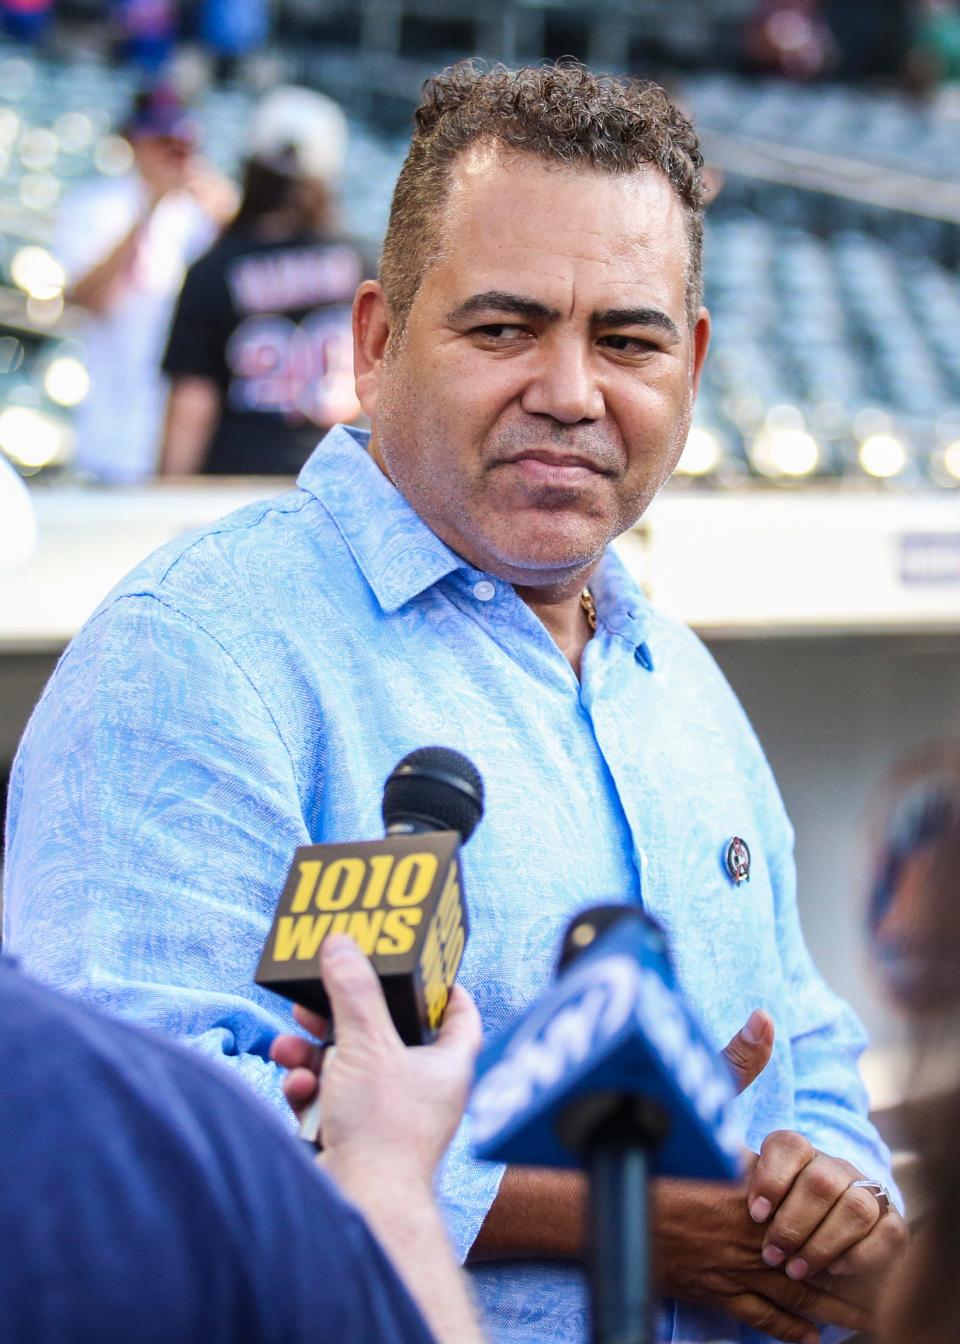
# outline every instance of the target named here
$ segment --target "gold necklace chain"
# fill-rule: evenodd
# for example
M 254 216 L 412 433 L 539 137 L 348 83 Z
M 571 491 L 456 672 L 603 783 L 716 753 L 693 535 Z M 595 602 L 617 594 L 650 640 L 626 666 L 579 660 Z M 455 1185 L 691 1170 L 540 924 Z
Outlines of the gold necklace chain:
M 587 619 L 591 632 L 595 632 L 597 628 L 597 613 L 594 600 L 588 588 L 584 588 L 580 595 L 580 605 Z

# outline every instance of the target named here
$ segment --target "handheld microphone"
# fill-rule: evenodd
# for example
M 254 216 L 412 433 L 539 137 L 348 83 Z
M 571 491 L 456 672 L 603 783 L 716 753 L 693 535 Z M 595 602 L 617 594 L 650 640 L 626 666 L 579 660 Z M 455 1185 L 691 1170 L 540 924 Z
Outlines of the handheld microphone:
M 734 1179 L 740 1174 L 740 1132 L 735 1113 L 733 1079 L 680 994 L 662 931 L 638 907 L 601 906 L 581 913 L 567 929 L 555 985 L 523 1018 L 482 1053 L 470 1107 L 475 1155 L 507 1163 L 586 1169 L 589 1183 L 587 1257 L 595 1344 L 647 1344 L 650 1334 L 648 1179 L 650 1174 L 706 1179 Z
M 255 977 L 255 982 L 328 1017 L 331 1009 L 320 978 L 318 953 L 327 935 L 340 932 L 350 935 L 373 962 L 397 1031 L 407 1045 L 427 1044 L 436 1036 L 465 946 L 468 924 L 458 850 L 469 838 L 483 814 L 483 784 L 477 768 L 462 754 L 440 746 L 414 750 L 400 761 L 385 782 L 382 810 L 387 835 L 379 840 L 308 846 L 297 849 Z

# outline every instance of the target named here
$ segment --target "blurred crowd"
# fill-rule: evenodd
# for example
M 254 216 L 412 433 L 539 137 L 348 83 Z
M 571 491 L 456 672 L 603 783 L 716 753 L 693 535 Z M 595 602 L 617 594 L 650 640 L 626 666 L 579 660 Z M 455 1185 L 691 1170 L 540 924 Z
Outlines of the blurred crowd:
M 240 169 L 228 179 L 205 157 L 201 116 L 185 104 L 170 73 L 185 33 L 206 51 L 213 81 L 248 75 L 282 9 L 260 0 L 201 0 L 190 7 L 171 0 L 115 0 L 104 7 L 112 54 L 134 75 L 142 91 L 115 129 L 129 147 L 129 172 L 105 171 L 62 194 L 51 252 L 65 279 L 63 296 L 81 317 L 76 328 L 86 390 L 72 403 L 73 467 L 83 477 L 109 483 L 136 483 L 157 474 L 294 473 L 330 423 L 358 415 L 352 388 L 349 307 L 354 288 L 374 266 L 369 234 L 360 246 L 341 223 L 336 200 L 347 140 L 345 116 L 332 100 L 304 88 L 275 84 L 250 117 Z M 802 219 L 785 228 L 771 215 L 763 248 L 754 246 L 760 222 L 730 220 L 729 203 L 707 249 L 716 262 L 709 299 L 717 317 L 717 338 L 693 443 L 680 471 L 740 479 L 748 473 L 786 479 L 864 471 L 871 476 L 925 479 L 953 486 L 960 477 L 953 340 L 953 275 L 933 254 L 919 279 L 900 267 L 900 245 L 872 242 L 853 219 L 835 240 L 819 238 Z M 778 77 L 784 88 L 824 85 L 822 123 L 841 100 L 823 81 L 887 72 L 916 94 L 931 95 L 960 81 L 960 0 L 891 0 L 883 6 L 851 0 L 744 0 L 737 65 L 741 73 Z M 888 313 L 862 323 L 855 304 L 834 323 L 830 360 L 801 344 L 795 322 L 751 348 L 745 390 L 726 339 L 750 305 L 750 294 L 735 279 L 739 233 L 746 235 L 751 269 L 759 256 L 799 250 L 842 296 L 847 254 L 856 279 L 876 252 L 891 275 L 889 300 L 910 332 L 915 288 L 933 285 L 944 302 L 925 305 L 906 367 L 899 338 L 891 373 L 884 364 Z M 42 49 L 68 7 L 49 0 L 0 0 L 0 13 L 7 36 Z M 691 99 L 698 118 L 709 130 L 713 103 L 737 104 L 746 135 L 777 118 L 776 96 L 766 81 L 754 81 L 762 105 L 751 123 L 749 91 L 716 90 L 702 72 L 691 81 L 704 93 Z M 766 415 L 786 406 L 800 464 L 765 461 Z M 879 429 L 895 445 L 876 471 L 863 463 L 862 442 L 875 440 Z M 942 348 L 923 322 L 947 307 L 951 337 Z M 785 303 L 774 281 L 754 285 L 766 305 Z M 906 124 L 873 108 L 876 133 Z M 798 107 L 786 95 L 782 120 L 796 121 Z M 28 475 L 40 461 L 35 463 L 10 455 Z M 882 152 L 896 159 L 896 135 Z M 247 107 L 253 77 L 241 82 Z
M 171 88 L 159 85 L 141 95 L 121 131 L 133 150 L 131 171 L 78 188 L 64 200 L 56 254 L 66 273 L 67 296 L 84 310 L 83 338 L 91 387 L 76 416 L 75 466 L 80 473 L 108 483 L 132 483 L 153 476 L 198 473 L 295 474 L 327 426 L 356 415 L 351 374 L 350 303 L 365 266 L 359 250 L 339 231 L 334 189 L 346 148 L 346 120 L 337 105 L 319 93 L 293 87 L 276 87 L 255 109 L 249 128 L 240 196 L 201 156 L 198 126 Z

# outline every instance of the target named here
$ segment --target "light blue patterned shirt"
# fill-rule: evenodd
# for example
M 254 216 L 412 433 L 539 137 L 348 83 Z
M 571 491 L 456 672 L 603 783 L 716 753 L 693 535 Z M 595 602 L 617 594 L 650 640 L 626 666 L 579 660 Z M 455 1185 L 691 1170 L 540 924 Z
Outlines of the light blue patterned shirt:
M 302 844 L 377 836 L 382 783 L 397 759 L 414 747 L 437 743 L 463 750 L 481 769 L 487 790 L 487 814 L 463 854 L 472 929 L 460 975 L 479 1005 L 488 1035 L 498 1031 L 547 988 L 564 926 L 577 909 L 613 899 L 642 902 L 670 937 L 682 987 L 720 1048 L 758 1006 L 770 1011 L 778 1030 L 774 1059 L 741 1103 L 753 1146 L 774 1128 L 795 1128 L 820 1147 L 885 1180 L 889 1157 L 870 1125 L 856 1065 L 864 1034 L 850 1010 L 825 987 L 803 945 L 795 900 L 791 830 L 768 766 L 738 703 L 706 650 L 689 630 L 654 610 L 610 552 L 591 583 L 600 619 L 578 679 L 542 625 L 509 585 L 468 565 L 433 534 L 365 453 L 363 434 L 339 428 L 326 437 L 290 493 L 250 507 L 157 551 L 111 593 L 67 650 L 27 729 L 11 780 L 5 919 L 9 945 L 28 971 L 103 1008 L 184 1039 L 225 1060 L 273 1103 L 281 1105 L 278 1071 L 266 1058 L 272 1035 L 292 1026 L 286 1002 L 255 986 L 252 978 L 293 851 Z M 585 1340 L 588 1335 L 583 1280 L 572 1263 L 481 1265 L 473 1275 L 498 1344 Z M 440 1188 L 456 1249 L 465 1257 L 497 1191 L 503 1169 L 472 1160 L 465 1125 L 446 1160 Z M 665 1307 L 661 1337 L 678 1341 L 757 1339 L 751 1332 L 685 1307 Z M 750 881 L 736 887 L 726 872 L 723 855 L 732 836 L 745 837 L 753 854 Z

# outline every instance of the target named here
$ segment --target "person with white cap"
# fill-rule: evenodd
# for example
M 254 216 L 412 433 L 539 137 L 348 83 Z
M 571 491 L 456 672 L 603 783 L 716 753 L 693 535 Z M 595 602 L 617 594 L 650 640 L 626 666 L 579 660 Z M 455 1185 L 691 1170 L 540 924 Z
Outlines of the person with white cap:
M 341 109 L 327 97 L 306 88 L 284 86 L 271 91 L 256 108 L 249 131 L 241 206 L 222 238 L 187 272 L 162 366 L 171 381 L 160 467 L 161 474 L 296 474 L 329 425 L 357 415 L 352 368 L 351 301 L 365 268 L 359 249 L 336 230 L 334 188 L 346 152 L 347 124 Z
M 234 190 L 198 153 L 199 127 L 176 91 L 164 84 L 142 90 L 119 130 L 132 148 L 132 169 L 121 176 L 83 184 L 64 199 L 53 250 L 66 276 L 66 298 L 83 312 L 79 328 L 92 387 L 75 416 L 74 466 L 79 475 L 110 485 L 137 484 L 155 473 L 166 393 L 159 366 L 174 304 L 187 267 L 210 246 L 218 230 L 237 208 Z

